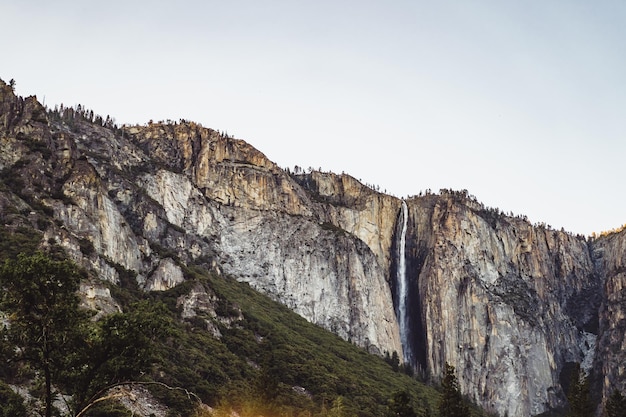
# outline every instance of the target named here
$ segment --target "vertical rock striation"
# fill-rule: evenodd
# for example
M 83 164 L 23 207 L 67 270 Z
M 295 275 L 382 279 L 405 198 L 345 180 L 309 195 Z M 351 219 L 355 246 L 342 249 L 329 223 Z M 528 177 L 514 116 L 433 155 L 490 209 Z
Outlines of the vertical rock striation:
M 425 353 L 423 366 L 435 379 L 441 375 L 446 362 L 456 367 L 462 392 L 491 411 L 512 416 L 535 415 L 564 404 L 564 394 L 559 382 L 560 374 L 567 362 L 582 362 L 587 352 L 583 344 L 597 317 L 599 285 L 585 240 L 565 233 L 530 226 L 525 220 L 493 214 L 462 194 L 446 193 L 440 197 L 430 196 L 409 201 L 412 228 L 414 277 L 418 283 L 418 297 L 412 299 L 419 309 L 424 345 L 417 348 Z M 587 305 L 571 305 L 580 297 L 593 301 Z
M 594 242 L 593 253 L 599 272 L 604 278 L 604 295 L 600 311 L 599 338 L 597 347 L 596 362 L 594 368 L 598 375 L 603 401 L 616 389 L 622 392 L 626 391 L 626 228 L 620 232 L 601 237 Z

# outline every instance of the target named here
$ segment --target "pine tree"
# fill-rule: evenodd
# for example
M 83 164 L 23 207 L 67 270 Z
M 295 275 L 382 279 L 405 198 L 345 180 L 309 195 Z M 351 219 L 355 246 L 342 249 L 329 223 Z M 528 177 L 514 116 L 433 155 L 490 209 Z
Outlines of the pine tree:
M 569 411 L 567 415 L 569 417 L 593 417 L 594 408 L 591 401 L 590 388 L 590 384 L 589 380 L 580 367 L 580 364 L 576 364 L 571 375 L 570 385 L 567 396 L 569 403 Z
M 342 396 L 339 396 L 333 401 L 331 409 L 328 412 L 327 416 L 330 417 L 348 417 L 349 415 L 344 404 L 344 400 Z
M 464 401 L 460 391 L 455 373 L 455 368 L 446 362 L 445 366 L 444 377 L 442 383 L 442 396 L 439 405 L 439 411 L 440 417 L 467 417 L 469 414 L 469 410 Z
M 391 359 L 391 365 L 394 372 L 398 372 L 400 367 L 400 361 L 398 353 L 395 350 L 392 354 Z
M 607 417 L 626 417 L 626 398 L 618 390 L 614 390 L 613 392 L 607 400 L 605 409 Z
M 80 276 L 75 266 L 70 261 L 56 261 L 41 253 L 29 256 L 20 254 L 16 260 L 7 260 L 0 270 L 0 286 L 2 290 L 0 308 L 11 313 L 9 326 L 0 331 L 0 337 L 11 345 L 21 347 L 12 351 L 8 360 L 28 363 L 43 375 L 44 391 L 43 397 L 46 417 L 52 417 L 54 396 L 51 384 L 62 379 L 74 356 L 67 353 L 75 351 L 83 339 L 87 317 L 85 313 L 79 309 L 79 299 L 77 295 L 80 280 Z
M 389 417 L 416 417 L 416 414 L 410 403 L 411 401 L 409 394 L 406 390 L 402 390 L 394 393 L 392 397 L 388 402 L 389 412 Z
M 74 398 L 68 405 L 82 407 L 92 395 L 98 392 L 105 386 L 123 381 L 131 381 L 152 364 L 153 354 L 152 343 L 164 334 L 164 321 L 166 306 L 159 304 L 153 305 L 146 302 L 133 305 L 130 312 L 112 314 L 95 324 L 88 321 L 88 313 L 79 306 L 80 300 L 77 294 L 81 277 L 77 266 L 68 260 L 55 260 L 42 253 L 31 255 L 20 254 L 15 260 L 7 260 L 0 267 L 0 310 L 8 314 L 8 326 L 0 327 L 0 356 L 2 363 L 10 365 L 16 363 L 30 365 L 42 379 L 43 385 L 42 403 L 45 417 L 51 417 L 55 412 L 53 404 L 56 393 L 53 389 L 68 389 Z M 0 406 L 0 415 L 4 408 Z

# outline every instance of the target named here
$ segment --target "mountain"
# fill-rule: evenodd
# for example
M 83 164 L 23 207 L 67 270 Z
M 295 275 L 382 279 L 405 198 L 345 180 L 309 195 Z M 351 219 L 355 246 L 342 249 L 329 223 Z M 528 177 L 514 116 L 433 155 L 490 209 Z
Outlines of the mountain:
M 402 200 L 377 192 L 346 175 L 283 170 L 247 143 L 187 121 L 119 127 L 81 107 L 47 110 L 33 97 L 15 97 L 10 86 L 0 82 L 0 166 L 3 185 L 0 202 L 4 230 L 40 236 L 40 247 L 58 246 L 94 277 L 81 286 L 85 302 L 103 314 L 121 308 L 114 289 L 128 284 L 128 275 L 143 292 L 169 292 L 189 283 L 188 267 L 201 268 L 216 276 L 233 277 L 325 329 L 377 356 L 396 352 L 416 372 L 435 384 L 441 380 L 447 362 L 456 368 L 462 393 L 491 413 L 527 416 L 563 409 L 569 369 L 578 362 L 590 373 L 597 402 L 602 403 L 614 389 L 625 391 L 626 335 L 626 230 L 588 239 L 486 208 L 466 192 L 445 190 Z M 191 290 L 180 299 L 189 316 L 202 309 L 206 298 Z

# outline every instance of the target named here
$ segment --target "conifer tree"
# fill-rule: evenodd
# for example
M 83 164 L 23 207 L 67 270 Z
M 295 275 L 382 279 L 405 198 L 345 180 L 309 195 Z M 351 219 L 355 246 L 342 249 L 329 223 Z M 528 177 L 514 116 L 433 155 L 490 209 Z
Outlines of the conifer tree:
M 569 411 L 567 415 L 569 417 L 593 417 L 594 408 L 591 401 L 590 388 L 590 384 L 589 380 L 580 367 L 580 364 L 576 364 L 572 372 L 569 389 L 567 395 L 569 403 Z
M 605 408 L 607 417 L 626 417 L 626 398 L 618 390 L 614 390 L 608 399 Z
M 10 362 L 18 361 L 27 363 L 43 375 L 44 390 L 43 397 L 46 417 L 52 417 L 54 393 L 51 386 L 55 380 L 60 380 L 70 367 L 73 356 L 69 352 L 75 352 L 83 337 L 87 316 L 79 307 L 79 299 L 77 295 L 80 279 L 77 269 L 71 262 L 54 260 L 40 252 L 30 256 L 20 254 L 16 260 L 8 260 L 0 268 L 0 287 L 2 291 L 0 302 L 0 309 L 11 313 L 9 326 L 0 330 L 0 337 L 13 346 L 20 347 L 11 351 L 10 357 L 6 358 Z
M 339 396 L 333 401 L 331 409 L 328 412 L 328 417 L 349 417 L 349 415 L 344 404 L 344 400 L 342 396 Z
M 416 417 L 416 414 L 410 403 L 410 398 L 409 394 L 406 390 L 402 390 L 394 393 L 388 404 L 390 417 Z
M 467 417 L 469 414 L 469 410 L 463 399 L 460 391 L 455 373 L 455 368 L 446 362 L 445 366 L 444 377 L 442 383 L 442 390 L 443 390 L 439 405 L 439 411 L 440 417 Z
M 152 342 L 164 335 L 165 306 L 160 304 L 136 303 L 130 312 L 113 314 L 95 324 L 88 320 L 88 313 L 79 306 L 78 290 L 81 276 L 76 265 L 67 260 L 56 260 L 43 253 L 31 255 L 19 254 L 17 259 L 7 260 L 0 267 L 0 310 L 8 314 L 8 324 L 0 328 L 0 357 L 6 366 L 17 363 L 29 365 L 42 379 L 43 385 L 42 401 L 45 417 L 51 417 L 54 413 L 55 390 L 68 389 L 74 398 L 66 405 L 84 406 L 92 395 L 108 385 L 124 381 L 131 381 L 141 372 L 149 367 L 153 358 Z M 5 407 L 0 407 L 0 416 Z
M 394 372 L 398 372 L 400 367 L 400 361 L 398 353 L 395 351 L 393 351 L 391 358 L 391 365 Z

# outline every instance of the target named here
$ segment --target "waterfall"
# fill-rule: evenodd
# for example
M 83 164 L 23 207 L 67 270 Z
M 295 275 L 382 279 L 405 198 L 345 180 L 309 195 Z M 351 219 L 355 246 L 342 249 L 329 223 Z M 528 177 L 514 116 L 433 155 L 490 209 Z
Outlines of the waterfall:
M 397 308 L 396 313 L 399 325 L 400 334 L 403 351 L 403 357 L 404 363 L 413 365 L 413 354 L 409 339 L 409 316 L 407 312 L 408 292 L 409 294 L 406 270 L 406 235 L 408 223 L 408 210 L 406 202 L 402 199 L 402 225 L 398 249 L 397 267 L 396 276 L 397 300 Z

